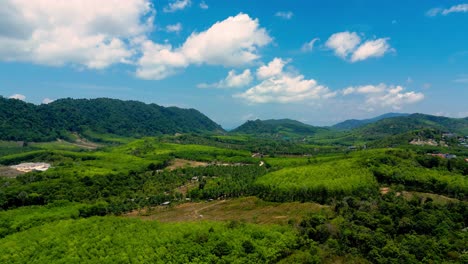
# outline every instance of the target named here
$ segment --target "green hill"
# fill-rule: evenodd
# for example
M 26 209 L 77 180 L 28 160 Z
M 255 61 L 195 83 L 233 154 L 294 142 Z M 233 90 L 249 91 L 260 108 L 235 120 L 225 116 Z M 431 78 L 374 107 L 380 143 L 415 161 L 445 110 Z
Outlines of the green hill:
M 231 133 L 259 135 L 281 137 L 295 137 L 310 136 L 315 134 L 319 132 L 323 132 L 329 130 L 326 128 L 316 127 L 302 123 L 298 121 L 289 119 L 272 119 L 268 120 L 262 120 L 248 121 L 242 125 L 235 129 L 231 131 Z
M 339 130 L 350 130 L 356 128 L 361 127 L 367 124 L 373 123 L 383 119 L 395 117 L 406 116 L 410 115 L 409 114 L 399 113 L 387 113 L 373 118 L 360 120 L 354 119 L 345 120 L 345 121 L 338 123 L 332 126 L 331 128 Z
M 125 101 L 105 98 L 93 99 L 61 99 L 48 104 L 36 105 L 17 100 L 0 97 L 0 139 L 5 140 L 47 141 L 59 138 L 66 138 L 72 132 L 82 133 L 88 131 L 133 137 L 192 132 L 213 132 L 224 131 L 220 126 L 195 109 L 183 109 L 175 107 L 164 107 L 154 104 L 147 104 L 135 101 Z
M 412 114 L 408 116 L 405 116 L 383 119 L 374 123 L 363 126 L 354 130 L 353 131 L 369 139 L 377 139 L 388 136 L 392 136 L 406 133 L 418 130 L 425 130 L 429 129 L 441 132 L 441 133 L 446 132 L 455 133 L 461 135 L 468 135 L 468 118 L 452 118 L 420 114 Z

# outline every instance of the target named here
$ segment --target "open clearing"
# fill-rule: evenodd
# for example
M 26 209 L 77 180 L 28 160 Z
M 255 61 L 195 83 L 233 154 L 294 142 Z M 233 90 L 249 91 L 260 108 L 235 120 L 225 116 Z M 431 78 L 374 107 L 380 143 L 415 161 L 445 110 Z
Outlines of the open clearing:
M 178 168 L 197 167 L 203 167 L 208 165 L 208 163 L 204 162 L 195 161 L 182 159 L 174 159 L 171 163 L 167 168 L 167 169 L 171 170 L 180 169 Z
M 402 194 L 405 199 L 410 200 L 414 198 L 416 198 L 421 199 L 424 203 L 428 198 L 432 199 L 433 202 L 436 203 L 444 205 L 451 202 L 459 202 L 459 200 L 454 198 L 452 198 L 442 195 L 437 194 L 420 192 L 412 191 L 403 191 Z
M 24 174 L 24 172 L 19 171 L 15 169 L 5 166 L 0 166 L 0 177 L 8 177 L 13 178 L 19 175 Z
M 324 206 L 316 203 L 301 203 L 297 202 L 287 203 L 280 203 L 266 202 L 255 197 L 248 197 L 239 199 L 225 200 L 216 200 L 209 202 L 185 203 L 173 207 L 161 206 L 154 207 L 149 211 L 145 210 L 139 211 L 136 210 L 125 215 L 127 217 L 135 217 L 147 220 L 156 220 L 162 222 L 183 222 L 202 221 L 206 220 L 213 221 L 239 221 L 263 224 L 286 224 L 291 220 L 296 223 L 305 217 L 313 213 L 323 210 L 328 210 L 328 206 Z

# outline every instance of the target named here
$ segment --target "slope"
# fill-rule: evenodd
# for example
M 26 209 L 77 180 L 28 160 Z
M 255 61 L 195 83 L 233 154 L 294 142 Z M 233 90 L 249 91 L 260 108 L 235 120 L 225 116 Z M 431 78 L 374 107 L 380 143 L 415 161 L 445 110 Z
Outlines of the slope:
M 268 136 L 283 137 L 297 137 L 310 136 L 320 132 L 323 132 L 329 130 L 326 128 L 316 127 L 302 123 L 298 121 L 289 119 L 280 119 L 278 120 L 272 119 L 268 120 L 261 120 L 249 121 L 230 132 L 236 134 L 247 134 Z
M 43 141 L 54 140 L 58 138 L 67 138 L 71 132 L 81 133 L 88 130 L 94 132 L 136 137 L 191 132 L 216 132 L 223 131 L 220 126 L 195 109 L 183 109 L 175 107 L 164 107 L 154 104 L 147 104 L 135 101 L 125 101 L 105 98 L 91 99 L 61 99 L 51 103 L 38 106 L 13 99 L 0 98 L 0 139 L 9 140 Z

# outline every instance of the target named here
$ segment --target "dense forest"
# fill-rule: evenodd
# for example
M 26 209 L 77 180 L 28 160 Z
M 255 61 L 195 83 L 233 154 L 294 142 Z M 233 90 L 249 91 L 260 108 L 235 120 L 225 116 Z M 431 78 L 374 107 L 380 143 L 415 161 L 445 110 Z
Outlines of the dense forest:
M 125 101 L 104 98 L 94 99 L 60 99 L 49 104 L 35 105 L 18 100 L 0 97 L 0 139 L 4 140 L 29 141 L 50 141 L 58 138 L 67 139 L 73 139 L 72 132 L 83 134 L 91 136 L 90 132 L 105 134 L 113 134 L 122 136 L 133 137 L 192 132 L 219 132 L 224 131 L 221 127 L 195 109 L 182 109 L 175 107 L 164 107 L 154 104 L 146 104 L 134 101 Z
M 230 132 L 237 134 L 247 134 L 272 136 L 281 137 L 288 137 L 309 136 L 313 135 L 318 132 L 325 132 L 329 129 L 318 127 L 316 127 L 302 123 L 301 122 L 289 119 L 271 120 L 258 120 L 253 121 L 248 121 L 232 131 Z

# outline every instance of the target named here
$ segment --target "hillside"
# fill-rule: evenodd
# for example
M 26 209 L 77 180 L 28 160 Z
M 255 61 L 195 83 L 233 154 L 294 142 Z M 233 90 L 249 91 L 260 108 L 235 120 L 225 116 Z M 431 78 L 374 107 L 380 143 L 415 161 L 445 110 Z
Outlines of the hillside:
M 36 105 L 13 99 L 0 98 L 0 139 L 9 140 L 43 141 L 54 140 L 58 138 L 67 138 L 72 131 L 80 133 L 88 131 L 134 137 L 193 132 L 212 132 L 223 131 L 220 126 L 195 109 L 183 109 L 175 107 L 164 107 L 154 104 L 147 104 L 135 101 L 125 101 L 105 98 L 93 99 L 61 99 L 48 104 Z
M 420 114 L 410 114 L 412 115 L 389 118 L 378 121 L 353 130 L 354 133 L 357 133 L 369 139 L 375 139 L 402 134 L 418 130 L 428 130 L 426 129 L 435 130 L 441 132 L 445 132 L 456 133 L 462 135 L 468 135 L 468 118 L 452 118 Z
M 332 126 L 333 129 L 342 130 L 350 130 L 356 128 L 361 127 L 367 124 L 373 123 L 383 119 L 395 117 L 407 116 L 410 114 L 400 113 L 387 113 L 373 118 L 367 119 L 358 120 L 356 119 L 350 119 L 336 124 Z
M 231 133 L 261 135 L 292 137 L 308 136 L 313 135 L 319 132 L 327 131 L 327 128 L 316 127 L 302 123 L 298 121 L 289 119 L 281 119 L 277 120 L 273 119 L 267 120 L 258 120 L 253 121 L 248 121 L 242 125 L 235 129 L 231 131 Z

